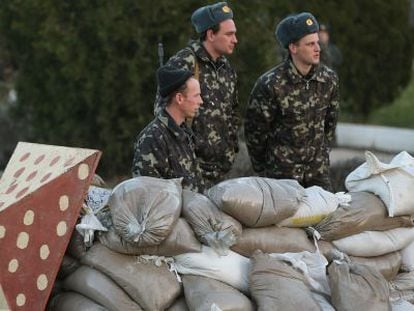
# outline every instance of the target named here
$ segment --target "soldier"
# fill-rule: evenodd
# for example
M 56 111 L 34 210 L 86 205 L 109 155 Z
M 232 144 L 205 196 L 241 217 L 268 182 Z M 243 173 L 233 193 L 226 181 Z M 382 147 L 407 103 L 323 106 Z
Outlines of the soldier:
M 193 72 L 195 78 L 200 82 L 203 105 L 200 109 L 197 117 L 192 120 L 191 125 L 196 138 L 195 150 L 207 185 L 210 186 L 222 180 L 224 176 L 231 168 L 238 150 L 238 132 L 240 121 L 238 114 L 238 97 L 236 85 L 238 77 L 225 56 L 231 54 L 237 42 L 235 25 L 232 11 L 224 1 L 215 4 L 202 7 L 196 10 L 192 15 L 191 19 L 196 31 L 200 36 L 200 40 L 190 41 L 187 47 L 177 52 L 167 63 L 176 67 L 187 69 Z M 164 104 L 158 95 L 155 104 L 155 113 L 157 113 Z
M 338 78 L 334 71 L 323 65 L 319 65 L 320 51 L 318 35 L 319 24 L 311 13 L 301 13 L 287 17 L 278 24 L 275 34 L 279 42 L 289 53 L 287 59 L 261 76 L 257 81 L 250 95 L 245 122 L 245 135 L 254 170 L 260 175 L 275 178 L 293 178 L 306 187 L 318 185 L 330 191 L 331 185 L 329 178 L 329 156 L 330 146 L 334 138 L 339 106 Z
M 342 54 L 340 50 L 332 41 L 330 37 L 330 33 L 328 27 L 324 24 L 320 24 L 319 31 L 319 41 L 321 49 L 320 56 L 320 62 L 325 65 L 334 70 L 337 71 L 339 66 L 342 62 Z
M 183 177 L 183 187 L 197 192 L 203 192 L 205 187 L 200 168 L 195 155 L 192 130 L 187 127 L 185 123 L 185 118 L 193 118 L 196 114 L 202 103 L 199 82 L 192 77 L 192 72 L 183 69 L 179 69 L 168 66 L 163 66 L 157 71 L 157 75 L 160 95 L 166 100 L 167 104 L 154 119 L 139 135 L 135 144 L 135 150 L 132 169 L 133 176 L 148 176 L 164 178 L 174 178 Z

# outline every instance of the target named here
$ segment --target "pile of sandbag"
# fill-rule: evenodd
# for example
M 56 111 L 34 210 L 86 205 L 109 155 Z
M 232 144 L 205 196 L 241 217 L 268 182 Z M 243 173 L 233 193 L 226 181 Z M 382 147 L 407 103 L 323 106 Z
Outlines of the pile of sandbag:
M 166 180 L 148 177 L 137 177 L 117 185 L 105 199 L 90 199 L 94 203 L 100 201 L 99 207 L 91 209 L 94 221 L 84 220 L 73 234 L 55 286 L 55 293 L 49 303 L 49 310 L 137 310 L 363 310 L 410 310 L 414 297 L 414 250 L 413 219 L 411 214 L 399 214 L 395 201 L 399 196 L 388 195 L 394 200 L 394 217 L 389 217 L 389 209 L 381 197 L 368 189 L 360 190 L 349 189 L 350 193 L 331 193 L 319 187 L 304 188 L 294 180 L 247 177 L 226 180 L 210 188 L 205 195 L 181 189 L 181 179 Z

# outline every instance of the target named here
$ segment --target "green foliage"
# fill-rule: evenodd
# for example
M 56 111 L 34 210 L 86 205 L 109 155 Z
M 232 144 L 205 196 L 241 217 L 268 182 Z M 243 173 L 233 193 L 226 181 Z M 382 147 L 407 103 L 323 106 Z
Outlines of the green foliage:
M 104 151 L 98 173 L 109 176 L 129 174 L 132 157 L 132 145 L 136 135 L 152 118 L 153 103 L 156 88 L 155 71 L 158 66 L 157 42 L 164 42 L 166 58 L 172 55 L 194 35 L 190 21 L 191 14 L 197 7 L 214 1 L 161 0 L 157 1 L 110 0 L 106 1 L 88 0 L 69 1 L 35 0 L 1 0 L 0 5 L 0 28 L 1 48 L 5 47 L 19 69 L 17 84 L 18 102 L 15 110 L 16 118 L 27 130 L 19 132 L 19 139 L 62 145 L 95 148 Z M 412 30 L 408 24 L 409 0 L 359 0 L 344 1 L 332 0 L 294 1 L 290 0 L 273 1 L 257 0 L 253 1 L 228 1 L 234 10 L 239 43 L 231 60 L 239 74 L 240 101 L 243 108 L 257 77 L 281 60 L 281 52 L 273 34 L 277 22 L 290 12 L 311 11 L 321 20 L 331 25 L 333 38 L 342 51 L 345 60 L 339 71 L 342 85 L 342 95 L 348 104 L 344 107 L 349 113 L 367 115 L 372 109 L 391 101 L 409 80 L 412 54 Z

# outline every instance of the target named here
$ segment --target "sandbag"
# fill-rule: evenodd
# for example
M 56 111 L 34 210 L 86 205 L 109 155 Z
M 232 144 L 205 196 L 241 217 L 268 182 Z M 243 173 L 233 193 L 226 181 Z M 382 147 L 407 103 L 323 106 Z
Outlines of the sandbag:
M 119 253 L 133 255 L 148 255 L 169 256 L 173 256 L 189 252 L 201 252 L 201 244 L 196 238 L 188 223 L 183 218 L 179 218 L 167 238 L 158 245 L 154 246 L 141 247 L 136 245 L 136 243 L 129 243 L 120 237 L 114 230 L 110 230 L 107 232 L 99 235 L 99 241 L 108 248 Z
M 200 276 L 184 275 L 182 279 L 183 281 L 186 302 L 190 310 L 209 311 L 214 304 L 222 311 L 233 310 L 240 310 L 247 311 L 255 309 L 251 301 L 243 294 L 229 285 L 213 279 Z
M 273 226 L 261 228 L 244 228 L 241 236 L 236 244 L 230 249 L 244 256 L 249 257 L 254 253 L 254 251 L 259 249 L 265 253 L 276 253 L 297 252 L 308 251 L 313 252 L 315 248 L 311 241 L 308 238 L 304 230 L 297 228 L 280 228 Z
M 80 265 L 79 261 L 74 258 L 69 256 L 70 255 L 64 255 L 63 258 L 61 265 L 58 272 L 57 277 L 59 279 L 63 279 L 74 272 L 78 269 Z
M 250 274 L 250 292 L 256 303 L 258 310 L 265 311 L 282 310 L 286 311 L 307 310 L 320 310 L 319 304 L 314 300 L 306 282 L 304 275 L 286 262 L 273 258 L 269 254 L 264 254 L 258 251 L 252 256 L 252 266 Z
M 397 290 L 403 291 L 406 290 L 414 290 L 414 271 L 411 272 L 403 273 L 398 274 L 393 280 L 389 282 L 391 288 Z
M 332 243 L 327 241 L 319 240 L 320 241 L 317 241 L 319 252 L 330 262 L 336 259 L 339 260 L 343 260 L 347 258 L 348 258 L 348 256 L 342 252 L 337 249 Z
M 305 227 L 314 225 L 318 223 L 329 214 L 335 211 L 339 205 L 348 205 L 351 199 L 350 195 L 340 192 L 335 194 L 325 190 L 318 186 L 313 186 L 305 189 L 305 195 L 295 214 L 279 223 L 278 226 L 293 227 Z
M 221 256 L 211 248 L 203 245 L 201 253 L 190 253 L 174 256 L 176 270 L 181 274 L 189 274 L 207 277 L 218 280 L 231 286 L 245 293 L 248 293 L 248 275 L 250 268 L 250 261 L 249 259 L 231 251 L 225 256 Z
M 76 292 L 85 296 L 105 307 L 109 310 L 116 311 L 120 310 L 125 311 L 137 311 L 143 309 L 129 297 L 126 292 L 110 279 L 109 277 L 95 269 L 86 266 L 82 266 L 64 280 L 63 286 L 66 290 Z
M 345 181 L 346 188 L 350 191 L 367 191 L 376 194 L 380 197 L 387 207 L 389 216 L 414 215 L 414 197 L 411 189 L 414 189 L 414 158 L 404 150 L 396 155 L 389 164 L 381 163 L 373 153 L 365 151 L 366 162 L 360 166 L 348 175 Z
M 390 301 L 392 302 L 401 300 L 405 300 L 411 303 L 414 303 L 414 290 L 405 290 L 401 291 L 397 290 L 393 290 L 391 289 L 390 297 Z
M 72 233 L 68 246 L 66 250 L 65 254 L 75 259 L 79 260 L 86 254 L 87 248 L 83 241 L 83 237 L 82 236 L 77 230 L 73 230 Z
M 242 227 L 240 223 L 230 216 L 220 211 L 210 199 L 204 195 L 187 190 L 183 190 L 183 197 L 182 216 L 186 219 L 193 229 L 197 237 L 202 243 L 211 247 L 224 256 L 228 251 L 230 246 L 234 245 L 242 232 Z
M 365 231 L 383 231 L 397 228 L 414 226 L 414 217 L 410 216 L 388 217 L 386 206 L 380 198 L 373 193 L 365 192 L 352 192 L 350 206 L 341 206 L 313 227 L 319 232 L 322 240 L 332 241 Z
M 401 250 L 402 259 L 401 268 L 402 271 L 408 271 L 406 272 L 413 271 L 414 271 L 414 239 L 413 241 Z
M 114 252 L 97 242 L 87 253 L 82 259 L 81 263 L 96 269 L 110 277 L 116 283 L 137 303 L 145 310 L 163 310 L 172 304 L 181 293 L 181 288 L 174 274 L 170 272 L 166 264 L 158 266 L 152 263 L 146 263 L 140 262 L 138 257 Z
M 414 238 L 414 228 L 397 228 L 385 231 L 367 231 L 344 238 L 333 241 L 334 246 L 336 247 L 341 251 L 351 256 L 366 257 L 370 257 L 379 256 L 400 250 L 408 245 Z
M 400 268 L 401 264 L 401 254 L 398 252 L 395 252 L 387 254 L 381 256 L 364 258 L 366 257 L 360 257 L 350 256 L 350 260 L 355 263 L 363 264 L 375 269 L 383 275 L 386 280 L 390 280 L 394 279 L 398 272 Z
M 163 179 L 145 176 L 141 176 L 124 181 L 114 188 L 110 198 L 109 204 L 115 230 L 122 238 L 131 243 L 135 243 L 141 247 L 158 245 L 169 235 L 179 216 L 181 211 L 181 195 L 182 191 L 181 182 L 182 179 Z
M 168 309 L 165 310 L 170 311 L 189 311 L 186 301 L 184 296 L 180 296 Z
M 379 272 L 365 265 L 350 263 L 334 260 L 328 268 L 328 274 L 331 290 L 331 301 L 336 310 L 351 311 L 359 310 L 372 311 L 390 310 L 389 297 L 389 291 L 387 282 Z
M 288 179 L 274 179 L 259 177 L 242 177 L 224 181 L 210 188 L 207 193 L 209 198 L 224 212 L 235 218 L 247 227 L 263 227 L 278 223 L 283 220 L 293 215 L 297 210 L 304 195 L 304 189 L 296 180 Z
M 392 301 L 391 304 L 392 311 L 414 311 L 414 305 L 411 303 L 403 299 L 400 299 L 396 301 Z
M 80 294 L 73 292 L 65 292 L 54 296 L 48 304 L 47 310 L 50 311 L 81 311 L 79 310 L 86 311 L 109 311 L 107 309 L 88 298 Z

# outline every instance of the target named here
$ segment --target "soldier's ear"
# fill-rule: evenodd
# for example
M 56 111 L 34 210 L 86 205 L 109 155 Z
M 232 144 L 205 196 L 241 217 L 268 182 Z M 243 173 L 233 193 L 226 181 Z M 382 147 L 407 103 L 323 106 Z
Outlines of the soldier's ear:
M 175 95 L 175 98 L 178 104 L 181 104 L 183 102 L 184 98 L 184 97 L 183 93 L 179 92 L 178 91 Z
M 295 43 L 291 43 L 288 45 L 288 49 L 290 53 L 295 54 L 296 54 L 297 50 L 297 44 Z
M 206 32 L 206 40 L 211 41 L 213 40 L 214 33 L 212 29 L 208 29 Z

